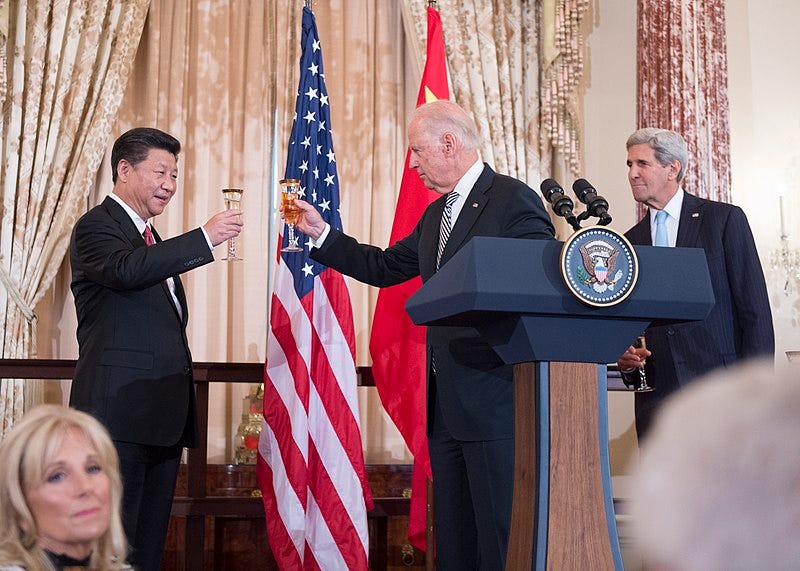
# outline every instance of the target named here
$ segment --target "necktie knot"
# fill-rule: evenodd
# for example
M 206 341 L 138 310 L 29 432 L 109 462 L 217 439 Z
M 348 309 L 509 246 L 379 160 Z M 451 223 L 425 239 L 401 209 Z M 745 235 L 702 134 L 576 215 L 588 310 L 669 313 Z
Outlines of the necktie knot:
M 669 245 L 666 224 L 667 215 L 666 211 L 661 210 L 656 212 L 655 221 L 656 228 L 654 245 L 661 247 L 668 247 Z
M 147 246 L 151 246 L 155 244 L 155 241 L 149 224 L 146 224 L 145 228 L 143 232 L 144 241 Z

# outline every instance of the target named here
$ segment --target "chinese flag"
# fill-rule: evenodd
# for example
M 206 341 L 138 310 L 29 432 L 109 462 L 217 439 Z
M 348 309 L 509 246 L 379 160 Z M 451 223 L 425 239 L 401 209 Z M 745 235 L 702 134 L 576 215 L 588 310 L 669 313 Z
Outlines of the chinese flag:
M 421 285 L 420 277 L 379 291 L 370 343 L 373 377 L 383 405 L 402 435 L 414 458 L 409 525 L 409 541 L 417 548 L 425 550 L 426 512 L 426 480 L 432 478 L 426 435 L 426 379 L 425 328 L 413 324 L 404 309 L 406 301 Z M 427 7 L 427 56 L 416 106 L 438 99 L 449 99 L 445 55 L 440 16 L 435 9 Z M 440 195 L 425 188 L 416 171 L 410 170 L 408 152 L 390 239 L 391 244 L 408 235 L 419 220 L 426 207 Z

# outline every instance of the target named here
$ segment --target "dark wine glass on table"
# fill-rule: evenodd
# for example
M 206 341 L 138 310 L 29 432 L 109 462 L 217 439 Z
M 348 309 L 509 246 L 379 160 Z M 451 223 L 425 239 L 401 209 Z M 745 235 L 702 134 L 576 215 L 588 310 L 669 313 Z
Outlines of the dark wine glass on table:
M 654 388 L 648 384 L 647 378 L 645 372 L 645 364 L 647 352 L 646 342 L 644 335 L 639 335 L 633 344 L 634 351 L 640 359 L 640 366 L 637 368 L 638 372 L 638 382 L 633 389 L 636 392 L 649 392 L 654 390 Z

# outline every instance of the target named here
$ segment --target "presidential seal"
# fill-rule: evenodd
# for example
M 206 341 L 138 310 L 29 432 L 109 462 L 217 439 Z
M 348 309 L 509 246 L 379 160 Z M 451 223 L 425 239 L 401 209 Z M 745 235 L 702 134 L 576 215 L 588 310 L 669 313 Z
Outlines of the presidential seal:
M 577 231 L 565 241 L 561 251 L 561 274 L 568 288 L 576 298 L 589 305 L 601 307 L 612 306 L 626 299 L 635 286 L 638 276 L 638 260 L 632 246 L 624 236 L 604 226 L 590 226 Z

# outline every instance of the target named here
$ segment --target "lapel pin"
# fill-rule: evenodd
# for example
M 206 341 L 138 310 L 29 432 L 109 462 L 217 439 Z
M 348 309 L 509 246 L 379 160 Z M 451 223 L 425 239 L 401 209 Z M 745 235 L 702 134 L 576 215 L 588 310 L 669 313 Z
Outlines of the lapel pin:
M 476 208 L 480 205 L 477 202 L 476 203 L 472 203 L 472 208 Z
M 692 218 L 697 218 L 699 217 L 699 213 L 692 213 Z

